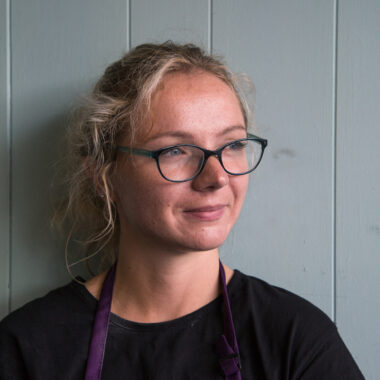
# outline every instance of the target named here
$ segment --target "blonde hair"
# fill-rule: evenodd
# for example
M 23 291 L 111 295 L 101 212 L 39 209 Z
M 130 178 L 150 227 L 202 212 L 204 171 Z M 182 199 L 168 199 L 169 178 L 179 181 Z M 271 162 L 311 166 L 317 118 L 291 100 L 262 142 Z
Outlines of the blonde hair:
M 111 265 L 116 259 L 119 241 L 119 225 L 116 207 L 111 197 L 112 191 L 111 179 L 115 163 L 117 141 L 123 136 L 127 136 L 131 145 L 143 131 L 139 130 L 145 115 L 149 113 L 151 98 L 165 76 L 170 73 L 200 71 L 206 72 L 216 76 L 228 85 L 237 95 L 247 128 L 249 117 L 249 108 L 238 84 L 238 77 L 233 74 L 220 59 L 207 53 L 193 44 L 180 45 L 169 41 L 161 44 L 144 44 L 136 47 L 106 69 L 87 101 L 77 112 L 67 134 L 67 152 L 65 161 L 66 173 L 63 178 L 66 186 L 66 195 L 59 203 L 53 221 L 62 230 L 67 230 L 65 256 L 68 273 L 72 276 L 70 267 L 84 261 L 90 271 L 88 260 L 102 251 L 103 256 L 98 269 Z M 81 242 L 82 259 L 70 264 L 68 259 L 69 245 L 72 241 Z

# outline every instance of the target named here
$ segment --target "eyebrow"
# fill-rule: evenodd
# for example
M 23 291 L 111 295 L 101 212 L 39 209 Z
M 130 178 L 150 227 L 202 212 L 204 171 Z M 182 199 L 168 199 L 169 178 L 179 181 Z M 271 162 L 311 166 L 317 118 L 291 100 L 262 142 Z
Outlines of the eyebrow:
M 247 132 L 247 131 L 245 127 L 241 125 L 234 125 L 236 126 L 231 126 L 226 128 L 222 131 L 217 134 L 217 136 L 225 135 L 226 134 L 232 132 L 236 130 L 243 130 L 246 134 Z
M 166 132 L 160 133 L 154 136 L 149 138 L 149 141 L 155 140 L 164 137 L 172 137 L 185 138 L 189 138 L 193 136 L 191 133 L 180 131 L 168 131 L 170 132 Z M 217 134 L 218 137 L 227 134 L 236 130 L 242 130 L 246 133 L 248 132 L 247 131 L 245 127 L 241 125 L 238 125 L 234 126 L 230 126 L 226 128 L 218 133 Z

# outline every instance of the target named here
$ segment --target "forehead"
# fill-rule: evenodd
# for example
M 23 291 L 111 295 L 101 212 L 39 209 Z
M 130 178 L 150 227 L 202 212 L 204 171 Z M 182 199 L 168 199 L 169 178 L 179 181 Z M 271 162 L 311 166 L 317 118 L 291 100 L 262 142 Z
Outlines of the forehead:
M 245 129 L 244 121 L 244 117 L 237 97 L 234 91 L 225 82 L 213 75 L 208 73 L 198 71 L 189 73 L 175 73 L 166 75 L 159 87 L 154 94 L 152 98 L 150 111 L 148 117 L 149 121 L 145 126 L 149 126 L 149 136 L 159 133 L 169 132 L 175 130 L 183 130 L 187 133 L 196 133 L 201 130 L 205 133 L 218 133 L 224 128 L 238 125 Z
M 222 80 L 210 73 L 198 70 L 185 73 L 180 72 L 167 74 L 162 80 L 152 97 L 152 105 L 153 107 L 161 102 L 175 100 L 186 100 L 194 96 L 211 99 L 213 98 L 226 97 L 229 101 L 238 102 L 238 100 L 233 90 Z

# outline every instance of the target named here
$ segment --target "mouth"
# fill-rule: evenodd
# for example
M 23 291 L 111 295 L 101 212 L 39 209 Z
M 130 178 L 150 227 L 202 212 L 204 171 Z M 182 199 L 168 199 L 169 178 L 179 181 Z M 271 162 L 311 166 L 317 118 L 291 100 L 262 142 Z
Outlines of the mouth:
M 191 209 L 187 209 L 184 211 L 186 215 L 190 216 L 192 218 L 204 221 L 212 221 L 220 219 L 223 215 L 225 211 L 226 207 L 226 205 L 220 204 L 219 205 L 215 205 L 209 206 L 199 207 Z

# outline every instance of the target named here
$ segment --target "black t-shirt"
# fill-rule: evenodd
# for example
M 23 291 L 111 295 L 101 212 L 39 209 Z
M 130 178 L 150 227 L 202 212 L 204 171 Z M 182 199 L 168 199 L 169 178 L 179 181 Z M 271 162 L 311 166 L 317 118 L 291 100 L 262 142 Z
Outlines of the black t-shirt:
M 234 275 L 228 285 L 228 290 L 241 358 L 242 370 L 242 379 L 364 379 L 338 334 L 335 326 L 327 316 L 307 301 L 293 294 L 235 270 Z M 0 324 L 0 380 L 28 379 L 49 380 L 83 380 L 97 301 L 84 286 L 74 282 L 52 291 L 45 296 L 31 302 L 7 316 Z M 134 323 L 111 314 L 102 375 L 102 380 L 141 379 L 183 380 L 190 379 L 223 379 L 218 360 L 216 343 L 222 331 L 222 295 L 215 300 L 193 313 L 168 322 L 148 324 Z

